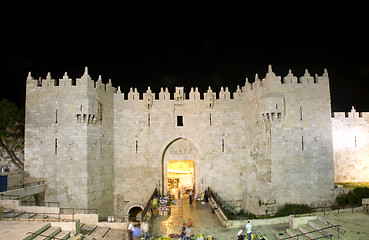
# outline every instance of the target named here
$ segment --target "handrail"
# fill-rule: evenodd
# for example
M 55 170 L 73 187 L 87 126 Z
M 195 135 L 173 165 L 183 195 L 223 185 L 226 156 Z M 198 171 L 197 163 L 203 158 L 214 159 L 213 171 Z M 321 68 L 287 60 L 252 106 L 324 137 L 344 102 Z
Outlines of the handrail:
M 25 202 L 20 202 L 20 205 L 23 206 L 45 206 L 50 207 L 50 205 L 56 205 L 56 207 L 59 207 L 60 206 L 60 202 L 48 202 L 42 201 L 37 203 L 36 201 L 29 201 Z
M 75 211 L 83 211 L 83 213 L 88 214 L 90 210 L 91 211 L 94 212 L 96 214 L 98 213 L 98 209 L 81 208 L 70 208 L 60 207 L 60 213 L 65 213 L 64 210 L 71 210 L 74 215 Z
M 212 191 L 212 190 L 209 186 L 208 188 L 208 192 L 209 194 L 214 200 L 221 209 L 223 212 L 227 217 L 233 214 L 234 215 L 237 213 L 228 205 L 223 201 L 221 199 L 219 195 Z
M 0 194 L 1 198 L 1 200 L 19 200 L 20 196 L 21 195 L 14 195 L 8 194 L 10 195 L 6 194 L 7 195 L 3 194 Z M 17 198 L 12 199 L 12 197 L 16 196 L 15 197 Z M 4 199 L 4 197 L 8 197 L 8 199 Z
M 54 212 L 48 212 L 50 213 L 44 212 L 28 212 L 16 211 L 13 209 L 10 211 L 2 213 L 4 214 L 3 218 L 11 219 L 15 220 L 18 216 L 23 215 L 27 215 L 24 217 L 19 217 L 22 219 L 28 219 L 26 220 L 37 219 L 33 217 L 37 215 L 43 217 L 39 220 L 45 221 L 46 219 L 49 221 L 54 218 L 58 220 L 58 221 L 63 220 L 69 220 L 74 221 L 75 219 L 75 214 L 78 214 L 73 210 L 77 210 L 72 208 L 70 209 L 74 211 L 71 213 L 64 213 L 60 212 L 60 211 L 56 213 Z M 82 209 L 85 210 L 92 210 L 97 211 L 97 209 Z M 4 217 L 5 213 L 10 215 L 9 217 L 5 216 Z M 63 217 L 64 216 L 69 216 L 70 218 L 71 219 Z
M 12 186 L 11 187 L 7 187 L 7 191 L 9 191 L 23 188 L 39 185 L 45 184 L 45 180 L 41 180 L 43 181 L 38 181 L 24 184 Z
M 142 215 L 142 220 L 143 220 L 147 213 L 147 212 L 151 205 L 151 201 L 154 197 L 158 195 L 159 193 L 157 188 L 155 188 L 155 189 L 147 203 L 143 211 L 141 217 Z
M 342 226 L 340 225 L 334 225 L 326 227 L 323 228 L 308 232 L 294 235 L 295 236 L 290 236 L 285 238 L 279 239 L 282 240 L 289 239 L 303 235 L 306 236 L 308 234 L 321 231 L 322 230 L 338 227 L 339 228 Z M 339 230 L 336 230 L 338 234 L 339 234 Z M 330 236 L 334 236 L 331 234 L 327 235 Z M 328 236 L 324 236 L 320 238 L 323 238 L 324 237 L 324 238 Z M 314 238 L 316 239 L 319 239 L 320 237 L 318 238 Z

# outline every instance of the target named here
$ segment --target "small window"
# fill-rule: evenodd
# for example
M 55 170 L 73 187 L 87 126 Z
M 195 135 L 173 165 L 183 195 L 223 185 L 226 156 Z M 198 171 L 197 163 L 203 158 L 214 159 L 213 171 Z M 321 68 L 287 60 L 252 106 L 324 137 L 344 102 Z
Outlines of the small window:
M 304 139 L 302 135 L 301 137 L 301 149 L 303 152 L 304 148 Z
M 56 108 L 55 113 L 55 123 L 58 123 L 58 112 Z
M 209 119 L 209 124 L 211 127 L 212 123 L 212 116 L 210 112 Z
M 177 116 L 177 126 L 183 126 L 183 116 Z
M 222 140 L 222 151 L 224 154 L 225 150 L 225 142 L 223 138 Z
M 58 141 L 56 137 L 55 139 L 55 147 L 54 152 L 55 150 L 55 155 L 57 155 Z
M 136 140 L 135 143 L 135 152 L 138 153 L 138 140 Z
M 148 122 L 147 123 L 149 127 L 151 124 L 151 117 L 149 113 L 148 115 Z

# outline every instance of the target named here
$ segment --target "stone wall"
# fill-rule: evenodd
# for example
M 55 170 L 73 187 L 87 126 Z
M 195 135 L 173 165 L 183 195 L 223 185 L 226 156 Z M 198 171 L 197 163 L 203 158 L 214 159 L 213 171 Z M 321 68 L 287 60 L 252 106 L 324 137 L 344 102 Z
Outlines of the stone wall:
M 335 171 L 335 181 L 340 183 L 347 182 L 369 182 L 369 113 L 365 112 L 362 113 L 356 112 L 353 106 L 351 112 L 333 112 L 332 124 Z
M 45 201 L 59 201 L 62 207 L 93 208 L 100 208 L 102 215 L 112 213 L 113 169 L 113 162 L 112 143 L 113 139 L 112 124 L 113 101 L 112 94 L 115 90 L 110 84 L 106 86 L 101 83 L 101 79 L 95 83 L 90 77 L 86 69 L 82 77 L 74 81 L 65 74 L 61 80 L 52 79 L 50 73 L 45 79 L 35 80 L 30 74 L 27 79 L 25 133 L 25 169 L 29 171 L 32 176 L 46 180 L 48 187 L 45 197 Z M 105 111 L 100 110 L 101 105 L 105 106 Z
M 27 79 L 25 152 L 26 168 L 33 176 L 46 179 L 49 186 L 46 195 L 46 201 L 60 201 L 62 206 L 92 208 L 99 208 L 99 214 L 126 217 L 132 207 L 144 207 L 156 187 L 166 193 L 166 163 L 172 160 L 192 160 L 195 164 L 195 191 L 201 191 L 209 186 L 233 207 L 261 214 L 272 211 L 286 202 L 316 204 L 331 200 L 330 191 L 334 182 L 328 74 L 313 77 L 307 72 L 299 79 L 290 72 L 284 79 L 275 75 L 270 66 L 265 78 L 260 80 L 256 74 L 254 83 L 247 82 L 233 93 L 223 88 L 217 93 L 210 88 L 203 94 L 192 87 L 188 94 L 183 87 L 176 87 L 174 94 L 163 88 L 157 95 L 148 88 L 142 95 L 133 89 L 126 95 L 112 86 L 111 81 L 103 85 L 101 77 L 96 81 L 91 79 L 86 69 L 82 77 L 74 81 L 66 75 L 61 79 L 55 81 L 49 74 L 46 79 L 36 80 L 30 74 Z

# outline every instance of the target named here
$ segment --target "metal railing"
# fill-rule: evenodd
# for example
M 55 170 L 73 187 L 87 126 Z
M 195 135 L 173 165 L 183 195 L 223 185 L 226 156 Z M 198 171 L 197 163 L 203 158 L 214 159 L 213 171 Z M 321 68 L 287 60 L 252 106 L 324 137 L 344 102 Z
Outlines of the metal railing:
M 336 211 L 338 215 L 339 214 L 342 213 L 346 210 L 351 210 L 352 213 L 354 213 L 354 209 L 360 207 L 358 206 L 354 207 L 354 206 L 349 207 L 341 206 L 343 207 L 333 205 L 331 206 L 326 206 L 310 208 L 313 210 L 313 213 L 319 212 L 323 212 L 323 216 L 324 214 L 325 216 L 326 212 L 332 212 Z M 364 209 L 365 211 L 365 208 Z
M 0 200 L 19 200 L 20 196 L 20 195 L 0 194 Z
M 157 188 L 155 188 L 155 189 L 147 203 L 143 211 L 141 217 L 142 215 L 142 219 L 143 221 L 145 217 L 147 213 L 147 212 L 149 209 L 151 205 L 151 200 L 155 197 L 159 195 L 159 192 Z
M 209 196 L 213 198 L 213 199 L 216 203 L 221 209 L 227 218 L 229 219 L 230 216 L 235 215 L 238 213 L 230 206 L 223 201 L 218 194 L 213 191 L 212 190 L 209 186 L 208 188 L 208 192 Z
M 12 186 L 11 187 L 7 187 L 7 190 L 5 191 L 9 191 L 23 188 L 30 187 L 34 186 L 39 185 L 45 184 L 45 182 L 43 179 L 42 181 L 38 181 L 24 184 Z
M 368 213 L 369 211 L 369 204 L 362 204 L 363 210 Z
M 19 212 L 12 210 L 11 211 L 5 212 L 3 212 L 3 219 L 10 219 L 15 220 L 22 219 L 30 221 L 33 220 L 44 221 L 42 222 L 49 221 L 56 221 L 60 222 L 62 220 L 67 220 L 69 219 L 62 218 L 60 215 L 60 213 L 53 213 L 25 212 Z M 71 219 L 73 219 L 73 216 L 71 216 Z
M 332 240 L 333 234 L 327 234 L 327 235 L 320 232 L 322 231 L 326 229 L 332 229 L 337 231 L 337 239 L 339 239 L 340 229 L 341 226 L 339 225 L 333 225 L 331 226 L 330 226 L 319 229 L 312 231 L 307 232 L 299 234 L 298 234 L 284 238 L 280 239 L 281 240 L 294 239 L 298 240 L 299 238 L 299 236 L 305 236 L 309 238 L 310 239 L 307 235 L 311 233 L 313 233 L 318 232 L 322 234 L 323 236 L 315 238 L 314 236 L 314 239 L 318 239 L 330 237 L 328 238 Z M 337 228 L 337 230 L 335 229 L 333 228 Z
M 60 206 L 60 202 L 47 202 L 43 201 L 39 202 L 33 201 L 28 201 L 26 202 L 20 202 L 20 205 L 23 206 L 36 206 L 53 207 L 58 207 Z
M 97 214 L 98 210 L 98 209 L 75 208 L 74 208 L 60 208 L 60 210 L 58 213 L 36 212 L 23 212 L 12 210 L 5 212 L 3 212 L 3 218 L 12 219 L 14 220 L 19 219 L 24 219 L 28 220 L 28 221 L 37 219 L 38 220 L 47 221 L 51 221 L 56 220 L 60 222 L 62 220 L 69 220 L 74 221 L 75 219 L 75 214 L 89 214 L 93 212 L 93 213 Z

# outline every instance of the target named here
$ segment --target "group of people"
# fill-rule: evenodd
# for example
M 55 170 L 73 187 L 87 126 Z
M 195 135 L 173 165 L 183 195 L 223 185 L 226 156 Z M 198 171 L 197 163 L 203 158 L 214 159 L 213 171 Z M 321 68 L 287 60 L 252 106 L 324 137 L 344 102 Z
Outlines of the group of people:
M 250 222 L 251 221 L 248 221 L 245 228 L 246 232 L 247 240 L 251 240 L 252 226 Z M 243 234 L 243 230 L 240 230 L 238 233 L 237 239 L 240 240 L 244 240 L 245 238 L 245 236 Z
M 189 219 L 187 223 L 184 223 L 181 231 L 181 238 L 182 240 L 186 240 L 193 235 L 193 224 L 191 220 Z
M 129 240 L 140 240 L 142 236 L 143 237 L 147 240 L 149 239 L 149 226 L 147 222 L 138 223 L 134 224 L 131 222 L 129 222 L 128 228 Z

